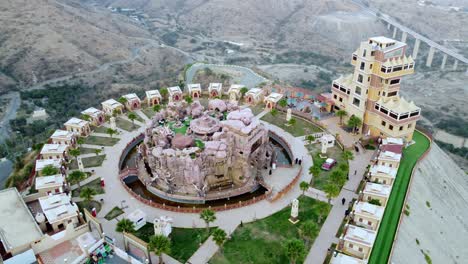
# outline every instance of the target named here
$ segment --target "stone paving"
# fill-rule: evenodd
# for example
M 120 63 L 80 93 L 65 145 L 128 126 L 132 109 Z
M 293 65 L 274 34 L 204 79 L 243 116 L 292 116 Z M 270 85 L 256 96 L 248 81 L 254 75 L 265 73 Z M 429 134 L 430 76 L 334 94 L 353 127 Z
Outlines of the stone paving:
M 332 118 L 328 118 L 321 120 L 327 130 L 334 135 L 339 134 L 341 140 L 345 147 L 345 148 L 349 148 L 354 146 L 354 143 L 358 141 L 361 136 L 362 135 L 353 135 L 347 132 L 340 127 L 339 122 L 339 117 L 330 117 Z

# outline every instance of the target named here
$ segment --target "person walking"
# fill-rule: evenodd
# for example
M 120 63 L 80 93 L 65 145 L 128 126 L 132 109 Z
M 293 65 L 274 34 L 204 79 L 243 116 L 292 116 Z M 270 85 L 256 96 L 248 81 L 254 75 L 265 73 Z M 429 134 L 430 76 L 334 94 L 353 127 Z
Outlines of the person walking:
M 354 173 L 355 176 L 357 174 L 357 170 L 355 170 Z
M 344 205 L 346 201 L 346 200 L 343 196 L 342 201 L 342 205 Z

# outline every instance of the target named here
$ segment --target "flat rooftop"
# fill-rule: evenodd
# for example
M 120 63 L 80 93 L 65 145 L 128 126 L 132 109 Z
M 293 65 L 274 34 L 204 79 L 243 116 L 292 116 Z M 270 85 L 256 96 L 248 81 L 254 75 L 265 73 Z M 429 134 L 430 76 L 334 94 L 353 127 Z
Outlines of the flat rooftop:
M 382 175 L 386 176 L 390 178 L 395 178 L 397 173 L 397 169 L 395 168 L 391 168 L 387 166 L 379 165 L 375 165 L 370 168 L 370 173 L 373 175 Z
M 70 131 L 63 130 L 57 129 L 59 130 L 54 130 L 56 131 L 52 134 L 51 138 L 60 139 L 64 139 L 68 140 L 72 139 L 74 134 Z
M 72 204 L 69 196 L 63 193 L 62 194 L 52 195 L 47 196 L 39 198 L 39 203 L 44 214 L 49 222 L 53 223 L 69 217 L 77 216 L 78 207 L 74 204 Z
M 387 151 L 387 152 L 391 152 L 397 154 L 401 154 L 403 149 L 403 145 L 397 144 L 383 144 L 380 146 L 380 150 L 384 152 Z
M 43 235 L 43 234 L 16 188 L 8 188 L 0 191 L 0 236 L 6 248 L 15 248 L 39 240 Z
M 103 113 L 102 111 L 93 107 L 91 107 L 81 112 L 81 114 L 85 114 L 95 118 L 99 117 L 99 115 Z
M 36 177 L 35 182 L 35 188 L 39 190 L 40 189 L 47 188 L 58 187 L 62 186 L 64 181 L 64 177 L 62 175 L 58 174 L 56 175 L 48 176 Z
M 404 143 L 402 138 L 398 138 L 389 137 L 382 139 L 382 145 L 387 145 L 392 144 L 403 145 Z
M 346 234 L 343 239 L 351 242 L 363 245 L 371 248 L 375 240 L 377 232 L 372 230 L 365 229 L 357 226 L 352 225 L 348 225 L 347 228 Z
M 201 86 L 200 83 L 197 83 L 193 84 L 188 84 L 187 87 L 189 91 L 196 90 L 201 90 Z
M 209 85 L 209 89 L 219 90 L 222 89 L 222 83 L 210 83 Z
M 159 91 L 157 90 L 149 90 L 151 91 L 147 91 L 145 92 L 147 97 L 150 98 L 158 97 L 160 98 L 161 96 Z
M 82 127 L 88 124 L 88 122 L 84 120 L 77 118 L 74 117 L 70 119 L 65 123 L 65 126 L 69 125 L 71 126 L 75 126 Z
M 354 212 L 357 214 L 369 217 L 377 220 L 381 220 L 382 219 L 385 208 L 381 206 L 374 205 L 366 202 L 357 202 L 354 206 Z
M 389 197 L 391 191 L 391 187 L 390 186 L 376 183 L 367 182 L 363 191 L 363 192 L 368 194 L 375 195 L 383 197 Z
M 278 93 L 274 93 L 274 92 L 270 94 L 264 99 L 266 100 L 270 100 L 276 103 L 277 102 L 283 97 L 283 95 Z
M 44 159 L 40 160 L 36 160 L 36 168 L 35 166 L 36 171 L 38 171 L 42 170 L 45 166 L 51 165 L 56 168 L 60 168 L 61 167 L 61 163 L 59 159 Z
M 177 93 L 181 93 L 182 92 L 179 86 L 173 86 L 175 87 L 171 87 L 167 88 L 167 89 L 169 93 L 169 94 L 173 94 L 177 92 Z
M 330 262 L 332 264 L 366 264 L 367 262 L 363 260 L 350 256 L 340 253 L 339 253 L 335 255 L 334 254 Z
M 68 146 L 63 144 L 44 144 L 43 148 L 42 148 L 40 153 L 42 154 L 57 153 L 61 154 L 68 149 Z
M 259 88 L 251 88 L 246 94 L 258 95 L 263 93 L 263 90 Z
M 130 93 L 130 94 L 123 95 L 123 97 L 127 99 L 128 101 L 135 100 L 140 100 L 138 96 L 134 93 Z
M 111 107 L 109 108 L 114 109 L 118 107 L 122 107 L 123 105 L 119 102 L 114 99 L 109 99 L 101 103 L 104 106 Z

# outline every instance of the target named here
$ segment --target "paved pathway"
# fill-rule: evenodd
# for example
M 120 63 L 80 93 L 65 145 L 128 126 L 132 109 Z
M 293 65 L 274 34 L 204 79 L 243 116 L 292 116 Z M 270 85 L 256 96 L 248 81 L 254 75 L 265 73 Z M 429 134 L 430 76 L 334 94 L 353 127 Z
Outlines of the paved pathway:
M 338 240 L 335 236 L 341 224 L 344 217 L 345 210 L 348 209 L 348 204 L 353 198 L 357 198 L 355 191 L 358 187 L 360 182 L 362 179 L 373 152 L 371 151 L 367 151 L 361 154 L 355 153 L 354 160 L 349 161 L 350 172 L 349 179 L 342 189 L 338 197 L 332 200 L 333 207 L 322 227 L 319 234 L 311 248 L 305 262 L 309 264 L 322 264 L 326 257 L 328 250 L 332 243 L 337 243 Z M 340 202 L 343 197 L 346 201 L 344 205 Z M 355 170 L 357 174 L 353 174 Z
M 341 140 L 345 146 L 345 148 L 348 148 L 353 147 L 355 142 L 358 141 L 361 136 L 362 135 L 353 135 L 343 130 L 339 125 L 339 117 L 330 117 L 332 118 L 327 118 L 320 121 L 326 126 L 326 129 L 334 135 L 339 134 Z

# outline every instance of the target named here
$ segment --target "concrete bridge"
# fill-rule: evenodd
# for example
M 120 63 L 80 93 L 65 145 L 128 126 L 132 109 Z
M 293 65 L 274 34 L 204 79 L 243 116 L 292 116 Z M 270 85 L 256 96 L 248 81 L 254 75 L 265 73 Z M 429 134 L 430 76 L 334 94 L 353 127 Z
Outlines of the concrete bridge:
M 462 55 L 444 46 L 439 44 L 432 40 L 422 35 L 403 25 L 388 15 L 380 12 L 379 10 L 371 8 L 367 6 L 359 0 L 352 0 L 355 4 L 362 8 L 364 12 L 366 12 L 376 17 L 386 23 L 389 30 L 393 29 L 393 38 L 396 39 L 398 31 L 402 32 L 401 33 L 401 41 L 405 43 L 408 36 L 409 35 L 413 36 L 416 40 L 414 46 L 412 55 L 413 59 L 417 58 L 418 53 L 421 42 L 426 43 L 430 47 L 428 56 L 426 62 L 426 67 L 431 67 L 435 52 L 438 51 L 442 53 L 443 57 L 442 62 L 440 66 L 441 69 L 445 69 L 446 64 L 449 56 L 454 59 L 453 62 L 452 70 L 456 70 L 459 62 L 461 62 L 468 66 L 468 59 Z

